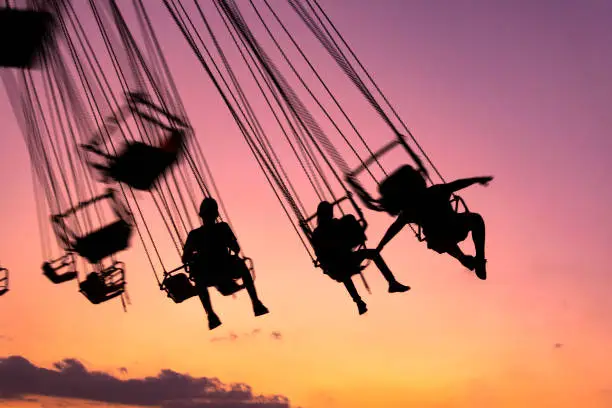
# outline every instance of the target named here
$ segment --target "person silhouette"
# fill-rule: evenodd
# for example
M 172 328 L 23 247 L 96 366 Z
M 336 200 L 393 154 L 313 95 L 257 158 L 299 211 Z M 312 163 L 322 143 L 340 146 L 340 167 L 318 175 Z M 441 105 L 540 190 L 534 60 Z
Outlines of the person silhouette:
M 221 325 L 221 321 L 213 309 L 207 287 L 214 286 L 218 288 L 236 284 L 236 279 L 242 279 L 243 285 L 246 289 L 251 300 L 255 316 L 259 316 L 270 313 L 258 297 L 252 277 L 248 268 L 244 265 L 244 261 L 239 257 L 240 247 L 234 234 L 227 222 L 220 222 L 217 201 L 209 197 L 202 201 L 199 212 L 203 225 L 191 231 L 188 236 L 184 246 L 182 259 L 185 264 L 189 264 L 189 271 L 195 283 L 196 290 L 208 317 L 209 329 L 213 329 Z M 235 288 L 241 289 L 242 285 Z
M 359 248 L 365 244 L 365 238 L 364 229 L 352 215 L 347 215 L 339 219 L 334 217 L 332 204 L 323 200 L 317 207 L 317 226 L 312 233 L 312 244 L 319 263 L 324 273 L 334 280 L 343 283 L 357 307 L 360 315 L 367 312 L 367 306 L 358 293 L 351 277 L 361 271 L 361 263 L 368 258 L 374 262 L 389 284 L 389 293 L 407 292 L 411 288 L 398 282 L 378 251 L 373 249 Z
M 494 178 L 490 176 L 460 179 L 447 183 L 432 185 L 428 187 L 426 181 L 420 173 L 409 165 L 404 165 L 379 185 L 381 197 L 378 201 L 387 212 L 398 217 L 388 229 L 377 247 L 377 251 L 382 251 L 383 247 L 407 224 L 413 223 L 421 227 L 429 248 L 439 253 L 447 253 L 456 259 L 469 270 L 474 271 L 478 278 L 485 280 L 487 275 L 486 270 L 485 245 L 485 224 L 481 215 L 473 212 L 457 213 L 453 208 L 451 202 L 451 196 L 455 192 L 475 184 L 486 185 Z M 467 255 L 459 248 L 458 243 L 464 241 L 471 231 L 475 249 L 475 256 Z

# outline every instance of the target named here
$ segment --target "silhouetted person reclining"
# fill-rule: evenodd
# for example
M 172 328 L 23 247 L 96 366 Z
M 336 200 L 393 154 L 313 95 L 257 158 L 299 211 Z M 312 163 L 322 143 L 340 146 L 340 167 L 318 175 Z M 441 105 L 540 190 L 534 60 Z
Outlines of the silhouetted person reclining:
M 202 226 L 191 231 L 188 236 L 183 251 L 183 262 L 190 265 L 190 272 L 195 282 L 196 289 L 208 317 L 209 329 L 213 329 L 221 325 L 221 321 L 213 310 L 208 290 L 208 286 L 216 286 L 223 294 L 223 288 L 233 285 L 241 289 L 234 280 L 241 279 L 248 293 L 252 303 L 255 316 L 267 314 L 268 310 L 258 298 L 252 277 L 249 270 L 242 259 L 237 256 L 240 250 L 236 237 L 227 223 L 218 221 L 219 214 L 216 200 L 206 197 L 201 204 L 199 214 L 203 222 Z
M 312 234 L 312 244 L 316 255 L 323 272 L 333 279 L 344 284 L 351 297 L 356 304 L 360 315 L 367 311 L 366 303 L 360 297 L 352 280 L 351 276 L 361 272 L 361 263 L 367 259 L 373 260 L 389 284 L 389 293 L 409 291 L 410 287 L 400 284 L 396 279 L 378 252 L 373 249 L 353 249 L 365 243 L 365 235 L 363 229 L 353 215 L 347 215 L 340 219 L 334 218 L 332 204 L 324 200 L 317 207 L 317 226 Z
M 487 185 L 493 178 L 489 176 L 461 179 L 447 183 L 434 185 L 427 187 L 425 179 L 414 169 L 410 165 L 405 165 L 386 179 L 393 182 L 393 188 L 389 185 L 385 186 L 383 181 L 380 186 L 381 196 L 380 201 L 384 208 L 388 208 L 390 213 L 397 216 L 396 220 L 388 229 L 377 248 L 379 252 L 405 225 L 413 223 L 421 227 L 429 248 L 439 253 L 447 253 L 457 259 L 468 269 L 474 271 L 481 280 L 486 279 L 485 238 L 485 224 L 481 215 L 472 212 L 458 213 L 454 210 L 451 204 L 451 196 L 455 192 L 475 184 Z M 465 255 L 457 245 L 466 239 L 471 231 L 477 256 Z

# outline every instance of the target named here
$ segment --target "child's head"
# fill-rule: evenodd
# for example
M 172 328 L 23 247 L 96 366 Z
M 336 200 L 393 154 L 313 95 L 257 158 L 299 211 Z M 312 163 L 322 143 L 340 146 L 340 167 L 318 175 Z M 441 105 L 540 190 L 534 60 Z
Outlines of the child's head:
M 317 219 L 318 223 L 319 223 L 333 219 L 333 208 L 332 204 L 326 201 L 321 201 L 323 202 L 320 202 L 317 208 Z
M 205 221 L 213 221 L 219 216 L 218 205 L 215 199 L 210 197 L 206 197 L 202 202 L 200 206 L 199 213 L 200 217 Z
M 393 215 L 397 215 L 413 198 L 427 188 L 427 184 L 421 173 L 409 165 L 403 165 L 379 184 L 378 188 L 382 204 L 386 211 Z

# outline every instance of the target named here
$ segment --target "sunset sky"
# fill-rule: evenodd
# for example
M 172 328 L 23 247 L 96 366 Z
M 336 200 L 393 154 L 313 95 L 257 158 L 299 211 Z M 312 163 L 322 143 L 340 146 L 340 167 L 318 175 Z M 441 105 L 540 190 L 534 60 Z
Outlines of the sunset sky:
M 405 294 L 389 294 L 383 276 L 372 266 L 364 272 L 373 294 L 354 279 L 370 310 L 361 317 L 343 287 L 314 268 L 226 108 L 163 5 L 151 1 L 151 12 L 178 88 L 244 251 L 255 260 L 257 290 L 271 314 L 255 318 L 246 294 L 224 298 L 211 291 L 213 303 L 223 325 L 211 332 L 197 297 L 177 306 L 159 290 L 138 241 L 119 257 L 126 263 L 130 302 L 125 314 L 118 300 L 92 306 L 78 291 L 75 282 L 54 286 L 44 277 L 29 154 L 5 92 L 0 90 L 1 149 L 0 264 L 11 271 L 11 291 L 0 298 L 0 407 L 147 406 L 188 408 L 273 407 L 330 408 L 400 407 L 445 408 L 575 407 L 604 408 L 612 406 L 612 262 L 609 255 L 612 239 L 612 159 L 612 1 L 390 0 L 318 0 L 446 179 L 494 175 L 489 187 L 473 186 L 461 193 L 471 210 L 483 214 L 487 228 L 488 279 L 482 282 L 452 258 L 430 251 L 406 229 L 385 248 L 382 254 L 399 281 L 413 288 Z M 335 89 L 347 98 L 354 115 L 374 119 L 364 125 L 374 146 L 387 140 L 369 106 L 340 75 Z M 375 247 L 393 218 L 367 211 L 369 244 Z M 323 72 L 338 69 L 321 47 L 311 49 Z M 275 0 L 285 17 L 295 18 L 282 0 Z M 294 27 L 305 39 L 310 33 L 302 27 Z M 474 251 L 469 237 L 463 248 Z

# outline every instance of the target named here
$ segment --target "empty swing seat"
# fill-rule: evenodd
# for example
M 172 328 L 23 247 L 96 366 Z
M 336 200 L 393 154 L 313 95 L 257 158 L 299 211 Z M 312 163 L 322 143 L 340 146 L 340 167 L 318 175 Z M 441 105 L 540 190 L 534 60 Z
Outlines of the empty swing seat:
M 36 57 L 41 51 L 46 38 L 51 34 L 51 27 L 53 22 L 53 18 L 52 14 L 44 11 L 26 10 L 21 10 L 9 8 L 1 8 L 0 13 L 0 67 L 19 68 L 31 68 L 36 62 Z
M 74 258 L 72 253 L 68 253 L 57 259 L 44 262 L 42 266 L 43 273 L 52 283 L 57 284 L 63 283 L 77 278 L 77 273 L 75 269 L 75 265 Z M 58 273 L 63 270 L 63 273 Z
M 124 273 L 123 269 L 114 265 L 100 272 L 92 272 L 87 276 L 86 280 L 80 283 L 79 288 L 81 293 L 93 304 L 99 304 L 114 298 L 124 293 L 125 289 Z
M 129 245 L 129 240 L 132 233 L 132 228 L 130 224 L 122 219 L 99 229 L 83 237 L 77 238 L 74 246 L 74 250 L 83 257 L 93 264 L 97 263 L 106 257 L 123 250 L 127 249 Z
M 197 295 L 195 288 L 185 273 L 180 273 L 165 277 L 162 286 L 166 291 L 168 296 L 176 303 L 180 303 L 196 295 Z
M 119 182 L 122 182 L 138 190 L 150 190 L 158 178 L 176 161 L 177 157 L 176 153 L 162 151 L 161 149 L 138 142 L 128 145 L 124 153 L 115 159 L 113 163 L 109 166 L 108 172 L 110 177 Z
M 163 147 L 152 146 L 141 142 L 135 142 L 129 143 L 121 154 L 109 163 L 107 174 L 116 181 L 124 183 L 135 189 L 146 191 L 150 190 L 158 179 L 177 161 L 182 148 L 183 138 L 183 132 L 173 132 Z
M 70 271 L 59 274 L 56 268 L 53 267 L 49 262 L 45 262 L 42 267 L 43 271 L 43 274 L 55 284 L 63 283 L 77 278 L 77 271 Z

